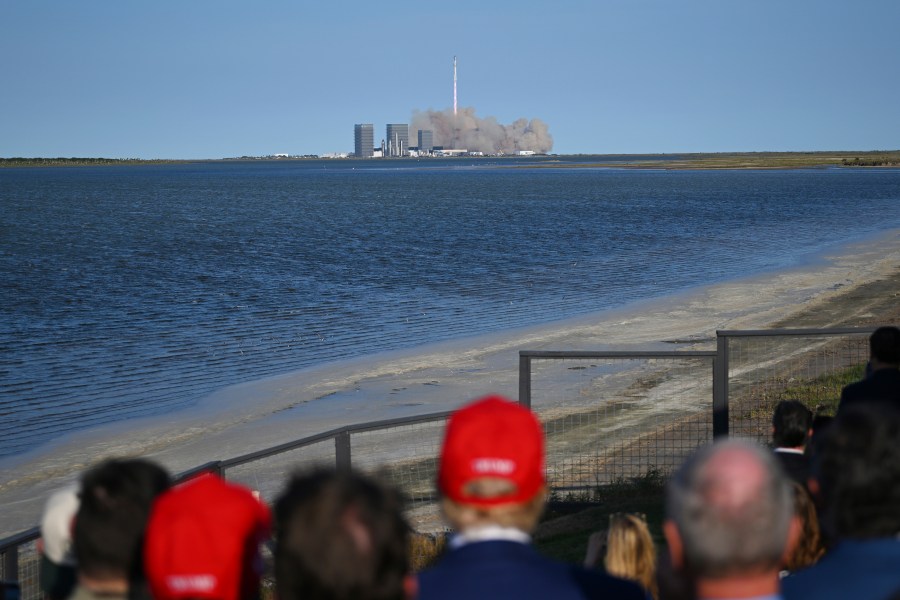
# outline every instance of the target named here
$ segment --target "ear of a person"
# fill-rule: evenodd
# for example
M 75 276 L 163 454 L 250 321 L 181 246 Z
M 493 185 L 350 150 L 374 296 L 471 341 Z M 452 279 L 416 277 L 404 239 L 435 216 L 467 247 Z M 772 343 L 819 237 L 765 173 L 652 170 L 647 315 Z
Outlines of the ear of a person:
M 787 560 L 793 553 L 799 542 L 802 530 L 802 523 L 800 518 L 795 514 L 791 519 L 789 526 L 787 539 L 782 557 L 782 564 L 786 564 Z
M 406 600 L 415 600 L 418 596 L 419 591 L 418 578 L 413 574 L 407 574 L 404 578 L 403 587 Z
M 817 501 L 819 500 L 821 491 L 819 484 L 816 478 L 810 476 L 807 480 L 807 488 L 812 498 Z
M 668 519 L 663 522 L 663 533 L 669 549 L 670 559 L 673 566 L 677 569 L 683 568 L 684 564 L 684 553 L 683 542 L 677 527 L 674 521 Z

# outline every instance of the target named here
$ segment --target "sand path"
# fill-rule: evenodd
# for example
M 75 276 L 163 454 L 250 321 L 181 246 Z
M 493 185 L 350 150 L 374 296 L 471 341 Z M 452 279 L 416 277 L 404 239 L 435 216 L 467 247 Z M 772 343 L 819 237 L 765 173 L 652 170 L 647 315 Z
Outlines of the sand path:
M 838 246 L 796 268 L 689 290 L 672 296 L 635 303 L 622 308 L 568 320 L 324 366 L 228 388 L 214 394 L 195 407 L 162 417 L 131 421 L 68 436 L 27 455 L 4 461 L 0 490 L 0 537 L 17 532 L 36 522 L 45 497 L 52 490 L 76 478 L 84 468 L 107 456 L 139 455 L 151 457 L 175 472 L 212 460 L 229 458 L 346 424 L 448 410 L 472 398 L 491 392 L 517 396 L 519 350 L 672 350 L 672 341 L 687 342 L 692 349 L 713 349 L 716 330 L 779 327 L 857 326 L 900 322 L 900 231 L 891 231 L 872 239 Z

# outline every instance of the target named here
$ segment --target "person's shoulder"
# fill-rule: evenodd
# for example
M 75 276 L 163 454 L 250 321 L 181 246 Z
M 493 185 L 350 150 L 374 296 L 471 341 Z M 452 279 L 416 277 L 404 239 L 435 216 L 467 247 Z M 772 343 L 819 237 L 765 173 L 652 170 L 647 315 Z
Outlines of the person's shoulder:
M 870 396 L 872 392 L 873 384 L 871 379 L 864 379 L 846 385 L 842 388 L 838 408 L 838 414 L 849 406 L 857 404 Z
M 417 574 L 420 600 L 443 600 L 449 598 L 485 598 L 511 594 L 521 597 L 539 597 L 575 599 L 602 598 L 613 600 L 645 600 L 646 595 L 638 585 L 578 566 L 554 560 L 544 556 L 528 545 L 511 546 L 500 542 L 482 542 L 446 552 L 435 565 Z
M 864 404 L 874 404 L 883 409 L 887 408 L 900 410 L 900 371 L 893 369 L 883 369 L 875 372 L 869 378 L 849 384 L 842 389 L 838 410 L 839 415 L 849 407 Z
M 869 379 L 864 379 L 847 384 L 843 387 L 841 393 L 841 400 L 852 399 L 868 388 L 871 384 Z
M 633 582 L 617 578 L 597 570 L 591 570 L 572 565 L 567 565 L 572 578 L 588 597 L 599 597 L 613 599 L 626 599 L 643 600 L 647 598 L 647 594 L 640 586 Z
M 790 574 L 782 579 L 780 583 L 782 597 L 786 600 L 802 600 L 811 598 L 843 600 L 848 597 L 848 583 L 853 580 L 853 575 L 849 577 L 843 565 L 834 561 L 827 561 L 823 558 L 819 563 Z M 849 588 L 858 589 L 858 583 L 850 583 Z
M 889 538 L 861 541 L 841 541 L 816 564 L 789 575 L 781 580 L 782 595 L 787 600 L 811 598 L 842 600 L 846 598 L 884 598 L 891 590 L 900 589 L 900 570 L 896 566 L 900 557 L 900 540 Z
M 829 571 L 813 565 L 797 571 L 793 572 L 782 578 L 780 584 L 782 592 L 786 599 L 802 597 L 804 594 L 808 593 L 825 581 L 821 576 L 823 573 L 827 575 Z

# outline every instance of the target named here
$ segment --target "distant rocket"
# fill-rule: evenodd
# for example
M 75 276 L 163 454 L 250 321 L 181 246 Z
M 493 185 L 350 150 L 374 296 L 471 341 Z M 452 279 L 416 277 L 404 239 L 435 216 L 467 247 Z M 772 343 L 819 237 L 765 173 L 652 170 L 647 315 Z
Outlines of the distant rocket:
M 457 114 L 457 58 L 455 55 L 453 58 L 453 113 L 455 117 Z

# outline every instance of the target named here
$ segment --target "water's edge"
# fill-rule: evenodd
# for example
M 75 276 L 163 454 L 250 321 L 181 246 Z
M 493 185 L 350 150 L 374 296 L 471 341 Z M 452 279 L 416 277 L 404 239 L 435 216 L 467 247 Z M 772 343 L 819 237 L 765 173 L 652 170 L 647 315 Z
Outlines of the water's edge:
M 671 349 L 670 341 L 679 340 L 678 349 L 710 348 L 717 329 L 762 328 L 808 306 L 824 302 L 849 289 L 890 273 L 900 265 L 900 230 L 838 245 L 823 253 L 805 257 L 802 264 L 787 270 L 770 272 L 637 302 L 586 316 L 329 364 L 221 389 L 195 406 L 159 417 L 130 420 L 66 436 L 27 454 L 0 461 L 7 478 L 0 486 L 0 501 L 6 510 L 0 520 L 0 532 L 20 531 L 22 523 L 36 522 L 41 506 L 39 499 L 54 488 L 76 478 L 83 468 L 105 456 L 139 455 L 152 457 L 177 472 L 210 460 L 225 459 L 346 424 L 447 410 L 481 394 L 498 392 L 516 397 L 518 351 L 524 349 Z

